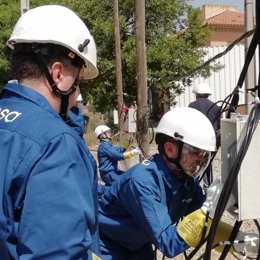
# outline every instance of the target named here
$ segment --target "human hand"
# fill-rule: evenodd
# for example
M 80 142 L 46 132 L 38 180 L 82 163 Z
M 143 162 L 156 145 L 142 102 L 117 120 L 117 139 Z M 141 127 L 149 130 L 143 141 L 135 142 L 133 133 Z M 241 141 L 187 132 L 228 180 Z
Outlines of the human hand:
M 131 151 L 132 156 L 139 155 L 141 154 L 141 151 L 138 146 L 137 148 L 135 148 L 132 150 Z
M 259 235 L 254 233 L 248 233 L 240 231 L 237 236 L 235 242 L 234 240 L 233 248 L 238 252 L 243 252 L 256 253 L 258 252 L 259 244 Z
M 218 179 L 217 179 L 213 181 L 207 190 L 207 195 L 206 199 L 201 208 L 201 209 L 206 215 L 208 211 L 209 213 L 209 217 L 213 219 L 218 201 L 222 190 L 223 189 L 223 185 L 221 181 Z M 231 207 L 235 203 L 235 199 L 233 195 L 231 193 L 231 195 L 226 206 L 226 209 Z
M 216 208 L 223 186 L 219 179 L 217 179 L 213 181 L 207 190 L 207 195 L 206 199 L 203 204 L 201 208 L 205 215 L 209 212 L 209 217 L 213 218 L 215 213 Z

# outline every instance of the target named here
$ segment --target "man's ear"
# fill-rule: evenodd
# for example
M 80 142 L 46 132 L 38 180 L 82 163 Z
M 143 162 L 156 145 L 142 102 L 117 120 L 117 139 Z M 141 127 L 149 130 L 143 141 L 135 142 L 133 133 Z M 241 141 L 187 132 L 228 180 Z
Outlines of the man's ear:
M 60 62 L 54 62 L 51 67 L 51 69 L 50 73 L 56 85 L 58 86 L 60 81 L 62 77 L 63 70 L 64 68 L 62 63 Z
M 168 141 L 167 140 L 164 144 L 164 149 L 165 153 L 167 156 L 168 157 L 172 159 L 176 159 L 178 155 L 178 145 L 175 143 Z

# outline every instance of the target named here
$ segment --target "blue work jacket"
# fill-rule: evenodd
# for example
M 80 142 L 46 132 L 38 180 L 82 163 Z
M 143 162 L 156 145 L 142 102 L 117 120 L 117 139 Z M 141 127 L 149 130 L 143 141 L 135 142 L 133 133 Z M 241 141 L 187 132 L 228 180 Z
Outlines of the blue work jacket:
M 82 109 L 82 107 L 77 107 L 75 106 L 71 108 L 68 113 L 68 118 L 66 122 L 66 123 L 76 131 L 81 138 L 85 137 L 84 136 L 85 130 L 85 124 L 84 115 Z
M 0 200 L 0 238 L 4 241 L 12 259 L 48 259 L 52 260 L 79 259 L 92 259 L 92 252 L 99 255 L 99 238 L 97 230 L 97 180 L 96 163 L 85 144 L 76 131 L 69 127 L 52 108 L 44 97 L 33 90 L 21 85 L 9 82 L 4 88 L 3 96 L 0 100 Z
M 197 100 L 190 103 L 189 106 L 190 107 L 195 109 L 201 112 L 205 115 L 206 115 L 212 124 L 216 133 L 220 128 L 220 113 L 221 115 L 220 107 L 212 101 L 207 98 L 198 98 Z
M 150 160 L 146 160 L 140 164 L 135 165 L 118 178 L 111 186 L 106 188 L 104 195 L 99 200 L 99 213 L 100 235 L 102 246 L 108 252 L 115 253 L 113 260 L 120 260 L 130 252 L 142 252 L 142 248 L 147 251 L 147 245 L 152 244 L 168 257 L 173 257 L 186 250 L 188 247 L 184 241 L 177 233 L 175 224 L 184 216 L 201 207 L 205 198 L 203 194 L 197 178 L 190 178 L 184 181 L 176 178 L 170 173 L 163 159 L 160 155 L 156 154 Z
M 122 174 L 124 172 L 120 170 L 118 168 L 118 161 L 122 160 L 124 159 L 123 154 L 125 150 L 123 147 L 113 146 L 111 141 L 103 140 L 101 140 L 98 149 L 97 155 L 99 166 L 99 170 L 101 178 L 106 184 L 110 185 L 113 181 L 117 179 L 118 175 Z

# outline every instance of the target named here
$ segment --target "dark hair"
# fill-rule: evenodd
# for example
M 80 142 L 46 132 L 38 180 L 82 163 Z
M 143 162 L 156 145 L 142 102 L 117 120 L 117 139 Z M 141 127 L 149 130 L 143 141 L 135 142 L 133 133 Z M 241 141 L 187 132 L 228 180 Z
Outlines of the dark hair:
M 157 133 L 155 139 L 156 143 L 158 146 L 158 150 L 160 154 L 165 156 L 169 162 L 173 163 L 179 168 L 181 168 L 179 164 L 179 163 L 181 156 L 182 152 L 183 142 L 179 140 L 175 140 L 175 139 L 167 135 L 161 133 Z M 178 145 L 178 154 L 176 158 L 169 158 L 165 152 L 164 148 L 164 144 L 167 142 L 170 142 L 174 144 Z
M 173 142 L 177 143 L 179 142 L 175 140 L 171 137 L 162 133 L 157 133 L 155 137 L 155 141 L 158 146 L 158 150 L 160 154 L 164 154 L 164 144 L 167 142 Z
M 196 96 L 200 98 L 207 98 L 211 95 L 209 94 L 201 94 L 197 93 Z
M 11 63 L 11 78 L 19 81 L 23 79 L 35 79 L 40 78 L 43 74 L 39 66 L 38 65 L 36 58 L 34 54 L 20 54 L 18 55 L 13 55 Z

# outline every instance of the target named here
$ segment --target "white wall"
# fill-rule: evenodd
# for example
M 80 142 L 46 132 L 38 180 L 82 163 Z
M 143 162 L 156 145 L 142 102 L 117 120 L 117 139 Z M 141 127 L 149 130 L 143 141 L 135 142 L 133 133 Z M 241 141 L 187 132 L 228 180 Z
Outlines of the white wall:
M 239 44 L 234 46 L 228 53 L 224 55 L 220 58 L 215 61 L 218 62 L 222 65 L 224 65 L 224 68 L 218 71 L 213 73 L 209 78 L 205 79 L 201 77 L 194 79 L 191 87 L 186 87 L 185 92 L 176 98 L 177 106 L 187 106 L 190 102 L 195 100 L 195 96 L 192 92 L 193 86 L 201 82 L 208 83 L 212 90 L 212 94 L 209 98 L 214 102 L 221 100 L 223 100 L 233 91 L 237 84 L 244 62 L 245 57 L 243 44 Z M 205 47 L 208 53 L 205 57 L 205 62 L 219 53 L 223 52 L 229 46 L 214 46 L 210 47 Z M 244 94 L 240 94 L 239 105 L 245 102 Z M 256 59 L 256 71 L 255 75 L 257 80 L 258 74 L 258 59 Z M 259 55 L 255 55 L 256 58 Z

